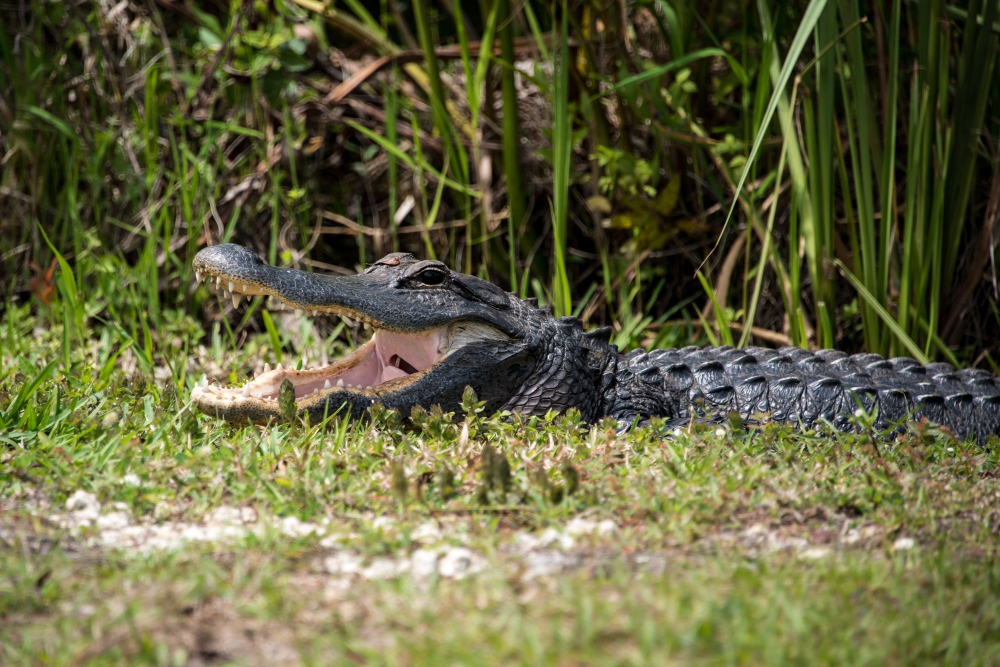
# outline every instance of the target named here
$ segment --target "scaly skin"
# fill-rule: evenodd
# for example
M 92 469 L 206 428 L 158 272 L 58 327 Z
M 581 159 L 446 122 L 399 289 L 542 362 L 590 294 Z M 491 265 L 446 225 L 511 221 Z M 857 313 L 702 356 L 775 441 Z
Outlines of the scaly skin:
M 393 335 L 406 337 L 438 336 L 441 358 L 425 369 L 369 387 L 319 387 L 322 382 L 343 377 L 375 344 L 323 369 L 300 371 L 279 369 L 265 373 L 241 390 L 198 386 L 191 396 L 202 411 L 228 421 L 264 423 L 283 418 L 274 397 L 281 381 L 289 378 L 304 395 L 296 399 L 296 413 L 316 419 L 342 411 L 361 418 L 376 401 L 407 414 L 416 405 L 459 411 L 464 387 L 471 386 L 490 412 L 510 410 L 533 415 L 577 409 L 589 423 L 608 416 L 625 425 L 661 417 L 671 424 L 685 425 L 693 418 L 720 421 L 735 412 L 750 423 L 765 415 L 771 420 L 793 422 L 809 429 L 823 420 L 845 430 L 858 407 L 876 415 L 876 427 L 883 432 L 899 428 L 906 420 L 926 418 L 951 429 L 959 439 L 971 438 L 983 443 L 1000 429 L 1000 385 L 987 372 L 975 370 L 956 371 L 948 364 L 921 365 L 911 359 L 846 354 L 830 350 L 811 352 L 796 348 L 738 350 L 730 347 L 667 349 L 619 355 L 607 328 L 586 333 L 576 317 L 553 318 L 551 312 L 475 277 L 453 272 L 440 262 L 420 261 L 405 253 L 390 254 L 357 276 L 333 277 L 268 266 L 246 248 L 226 243 L 200 251 L 193 262 L 199 279 L 213 279 L 236 294 L 269 295 L 296 309 L 352 317 L 374 327 L 382 345 Z

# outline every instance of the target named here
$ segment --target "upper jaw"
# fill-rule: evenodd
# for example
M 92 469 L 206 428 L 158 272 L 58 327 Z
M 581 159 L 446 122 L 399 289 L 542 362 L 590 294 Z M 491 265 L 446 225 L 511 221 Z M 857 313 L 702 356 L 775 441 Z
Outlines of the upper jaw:
M 194 257 L 193 266 L 196 280 L 209 280 L 238 306 L 243 296 L 271 296 L 280 306 L 315 315 L 326 314 L 345 316 L 385 331 L 415 333 L 446 326 L 458 320 L 479 322 L 500 330 L 512 338 L 523 338 L 526 332 L 522 321 L 515 312 L 497 309 L 479 300 L 467 298 L 446 289 L 415 290 L 402 288 L 400 283 L 403 266 L 378 264 L 365 273 L 348 276 L 332 276 L 270 266 L 248 249 L 232 244 L 222 244 L 203 249 Z M 466 282 L 479 281 L 473 277 L 456 275 Z M 490 289 L 503 292 L 490 284 Z

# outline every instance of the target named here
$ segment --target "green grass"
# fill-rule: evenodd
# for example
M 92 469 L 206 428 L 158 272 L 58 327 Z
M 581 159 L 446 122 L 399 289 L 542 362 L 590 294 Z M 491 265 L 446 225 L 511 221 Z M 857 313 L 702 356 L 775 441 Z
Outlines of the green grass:
M 646 430 L 623 435 L 567 417 L 454 419 L 437 411 L 316 427 L 233 428 L 192 412 L 188 390 L 202 373 L 231 384 L 266 363 L 293 365 L 341 352 L 363 335 L 356 327 L 268 312 L 258 301 L 237 310 L 192 282 L 190 259 L 208 242 L 248 243 L 272 264 L 350 273 L 393 249 L 439 258 L 595 325 L 612 324 L 619 347 L 681 345 L 704 340 L 751 342 L 760 326 L 792 342 L 989 365 L 1000 352 L 996 303 L 988 276 L 1000 193 L 996 3 L 856 2 L 586 4 L 417 2 L 411 15 L 400 4 L 293 2 L 241 8 L 198 2 L 119 6 L 31 2 L 0 30 L 0 283 L 0 665 L 279 663 L 291 656 L 305 664 L 999 664 L 997 452 L 951 441 L 933 428 L 916 428 L 896 442 L 770 427 L 757 434 L 697 432 L 666 440 Z M 393 63 L 333 107 L 321 100 L 367 58 L 418 52 L 424 61 Z M 170 535 L 203 531 L 236 507 L 257 519 L 222 542 L 178 544 Z M 477 571 L 464 578 L 420 573 L 434 555 L 469 554 Z M 66 500 L 93 493 L 104 513 L 97 525 L 66 519 Z M 174 548 L 142 550 L 111 539 L 163 537 Z
M 663 664 L 671 662 L 762 664 L 996 664 L 1000 612 L 996 502 L 999 452 L 951 441 L 933 428 L 917 428 L 896 442 L 874 444 L 865 436 L 799 434 L 773 425 L 756 434 L 695 432 L 666 441 L 647 429 L 617 436 L 611 423 L 587 427 L 568 416 L 539 419 L 472 416 L 459 422 L 435 410 L 414 414 L 410 426 L 391 413 L 376 413 L 373 423 L 337 423 L 328 430 L 304 427 L 236 428 L 192 412 L 186 395 L 201 367 L 226 382 L 270 358 L 270 336 L 251 336 L 240 351 L 196 349 L 202 334 L 195 326 L 151 352 L 158 365 L 187 370 L 185 382 L 155 383 L 113 367 L 107 349 L 72 346 L 70 373 L 47 361 L 63 347 L 60 327 L 34 336 L 39 318 L 15 307 L 4 321 L 0 403 L 0 654 L 5 664 L 185 664 L 194 660 L 268 664 L 287 654 L 307 665 L 352 662 L 371 664 Z M 216 544 L 196 542 L 166 550 L 115 546 L 108 526 L 59 527 L 67 498 L 80 491 L 95 494 L 104 514 L 153 531 L 201 525 L 222 508 L 251 508 L 258 527 Z M 345 557 L 362 569 L 410 562 L 425 552 L 469 548 L 479 569 L 462 579 L 409 572 L 387 578 L 344 573 L 327 563 Z M 289 516 L 316 527 L 323 534 L 289 535 L 280 529 Z M 301 351 L 312 356 L 323 340 L 304 336 Z M 582 520 L 602 532 L 573 532 Z M 130 367 L 131 347 L 118 360 Z

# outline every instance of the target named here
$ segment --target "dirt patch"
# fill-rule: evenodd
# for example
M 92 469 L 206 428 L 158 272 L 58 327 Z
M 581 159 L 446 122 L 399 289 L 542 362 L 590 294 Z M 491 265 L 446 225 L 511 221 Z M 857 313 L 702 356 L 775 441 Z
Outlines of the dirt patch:
M 175 656 L 181 650 L 187 657 L 186 667 L 197 667 L 235 662 L 251 666 L 278 665 L 296 666 L 301 663 L 294 632 L 282 624 L 248 617 L 240 614 L 229 602 L 214 596 L 194 606 L 182 609 L 174 618 L 152 632 L 153 638 L 169 647 Z

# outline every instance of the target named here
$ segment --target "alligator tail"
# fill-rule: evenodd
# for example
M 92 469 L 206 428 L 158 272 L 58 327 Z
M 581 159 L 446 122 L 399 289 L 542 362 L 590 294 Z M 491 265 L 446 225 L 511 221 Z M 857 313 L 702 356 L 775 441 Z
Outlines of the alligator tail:
M 774 421 L 794 422 L 808 429 L 825 420 L 841 430 L 852 430 L 852 416 L 860 408 L 876 416 L 875 427 L 881 431 L 902 430 L 904 421 L 926 419 L 952 430 L 959 440 L 972 439 L 984 445 L 989 435 L 1000 433 L 1000 382 L 985 370 L 969 369 L 958 371 L 945 362 L 922 365 L 913 359 L 902 357 L 888 359 L 872 354 L 849 355 L 835 350 L 810 351 L 791 347 L 778 349 L 689 346 L 681 349 L 661 349 L 646 353 L 638 350 L 622 357 L 618 365 L 619 382 L 609 412 L 619 420 L 660 416 L 680 422 L 691 418 L 723 420 L 734 410 L 746 421 L 764 413 Z

